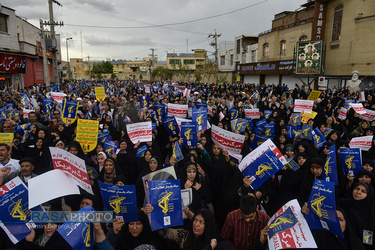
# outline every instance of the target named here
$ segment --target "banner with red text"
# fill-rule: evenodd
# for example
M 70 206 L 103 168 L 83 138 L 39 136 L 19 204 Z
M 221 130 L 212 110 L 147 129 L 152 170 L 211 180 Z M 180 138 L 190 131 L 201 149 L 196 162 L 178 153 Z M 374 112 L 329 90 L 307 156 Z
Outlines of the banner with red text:
M 64 99 L 66 95 L 66 94 L 58 92 L 51 92 L 51 98 L 59 103 L 63 103 L 62 102 Z
M 373 136 L 362 136 L 360 137 L 356 137 L 352 138 L 352 139 L 349 143 L 350 148 L 359 148 L 362 150 L 367 151 L 371 148 L 372 144 L 372 142 Z
M 307 222 L 301 212 L 301 208 L 296 199 L 295 199 L 288 202 L 275 213 L 270 219 L 268 223 L 270 230 L 269 234 L 273 235 L 270 239 L 268 235 L 268 241 L 269 249 L 285 249 L 308 248 L 317 248 L 317 246 L 310 230 Z M 287 227 L 288 223 L 291 223 L 295 224 L 291 227 Z
M 339 115 L 338 118 L 342 120 L 345 120 L 347 116 L 347 109 L 343 107 L 341 107 L 339 111 Z
M 362 103 L 351 103 L 349 104 L 351 108 L 352 108 L 359 114 L 366 114 L 365 108 L 363 107 Z
M 133 144 L 136 144 L 138 141 L 143 142 L 148 142 L 152 141 L 152 122 L 150 121 L 148 122 L 143 122 L 130 124 L 126 125 L 128 135 Z
M 50 147 L 51 156 L 53 161 L 54 169 L 59 169 L 63 171 L 74 183 L 89 193 L 93 194 L 92 188 L 89 179 L 86 168 L 85 161 L 82 159 L 74 155 L 63 149 L 58 148 L 54 147 Z
M 294 112 L 311 112 L 313 108 L 314 101 L 310 100 L 306 100 L 296 99 L 294 103 Z
M 219 145 L 222 149 L 234 154 L 240 154 L 242 149 L 245 138 L 245 136 L 244 135 L 236 134 L 232 132 L 222 129 L 214 125 L 212 125 L 211 134 L 212 139 L 215 144 Z
M 185 118 L 187 116 L 188 106 L 189 105 L 184 105 L 174 104 L 168 103 L 168 116 L 172 116 L 181 118 Z
M 362 119 L 369 121 L 371 121 L 375 120 L 375 111 L 367 109 L 365 109 L 366 113 L 364 114 L 362 114 Z
M 254 119 L 258 119 L 260 118 L 260 114 L 259 109 L 246 109 L 244 110 L 245 112 L 245 117 L 248 118 Z

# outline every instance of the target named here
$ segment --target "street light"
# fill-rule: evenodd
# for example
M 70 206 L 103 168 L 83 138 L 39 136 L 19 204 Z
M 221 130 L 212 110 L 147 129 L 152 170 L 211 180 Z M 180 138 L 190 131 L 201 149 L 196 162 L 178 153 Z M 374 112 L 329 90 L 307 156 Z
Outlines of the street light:
M 70 82 L 70 64 L 68 52 L 68 40 L 71 40 L 72 38 L 73 37 L 69 37 L 67 38 L 66 39 L 67 56 L 68 68 L 68 78 Z

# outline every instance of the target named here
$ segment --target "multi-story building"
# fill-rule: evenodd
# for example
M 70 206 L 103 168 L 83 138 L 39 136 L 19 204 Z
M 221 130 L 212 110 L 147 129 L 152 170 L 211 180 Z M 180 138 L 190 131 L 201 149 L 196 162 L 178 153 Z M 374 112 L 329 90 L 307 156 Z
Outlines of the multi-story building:
M 44 84 L 43 65 L 43 57 L 41 45 L 41 30 L 16 15 L 14 10 L 0 4 L 0 77 L 3 83 L 16 89 L 31 86 L 35 83 L 40 84 Z M 49 63 L 48 65 L 50 78 L 53 82 L 54 77 L 52 67 L 52 54 L 48 50 L 47 55 Z M 56 54 L 58 63 L 61 61 L 60 36 L 56 34 L 57 47 L 56 45 L 57 52 Z
M 322 87 L 339 87 L 346 86 L 346 82 L 351 78 L 352 71 L 359 70 L 362 80 L 362 88 L 375 86 L 374 60 L 375 48 L 372 44 L 375 38 L 375 32 L 371 32 L 375 24 L 375 1 L 357 0 L 310 0 L 296 11 L 285 11 L 275 15 L 272 25 L 272 29 L 259 34 L 259 44 L 258 63 L 252 64 L 241 64 L 236 73 L 240 74 L 243 81 L 247 83 L 266 84 L 285 84 L 292 88 L 297 84 L 312 82 L 311 87 L 318 88 L 315 79 L 319 76 L 325 76 L 326 80 Z M 323 41 L 322 66 L 322 73 L 318 75 L 295 75 L 294 66 L 297 41 L 314 41 L 319 40 Z

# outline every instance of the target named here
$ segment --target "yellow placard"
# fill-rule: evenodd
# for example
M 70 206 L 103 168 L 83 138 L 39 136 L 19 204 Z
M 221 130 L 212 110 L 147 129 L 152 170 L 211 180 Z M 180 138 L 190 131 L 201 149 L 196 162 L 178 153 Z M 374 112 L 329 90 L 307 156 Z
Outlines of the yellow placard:
M 105 98 L 105 92 L 104 87 L 95 87 L 95 95 L 97 100 L 99 101 L 103 101 Z
M 319 97 L 321 93 L 321 91 L 313 90 L 312 90 L 309 95 L 308 100 L 310 100 L 317 101 L 317 100 Z
M 12 133 L 0 133 L 0 142 L 9 145 L 13 142 L 14 136 L 14 134 Z
M 240 82 L 241 78 L 240 76 L 237 76 L 237 82 Z
M 99 121 L 94 120 L 78 119 L 77 128 L 77 135 L 76 140 L 80 143 L 82 148 L 85 153 L 91 151 L 95 149 L 97 145 L 98 135 Z
M 309 119 L 314 119 L 316 117 L 317 113 L 318 112 L 311 111 L 311 113 L 302 113 L 301 119 L 302 123 L 307 123 Z

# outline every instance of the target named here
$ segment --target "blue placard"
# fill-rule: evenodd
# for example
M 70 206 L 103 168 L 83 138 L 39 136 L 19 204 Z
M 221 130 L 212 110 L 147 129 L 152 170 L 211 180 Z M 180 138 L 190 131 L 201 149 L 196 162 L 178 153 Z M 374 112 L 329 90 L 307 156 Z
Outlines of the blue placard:
M 268 149 L 253 162 L 242 171 L 243 175 L 246 176 L 250 176 L 250 178 L 253 182 L 252 181 L 251 187 L 255 190 L 256 190 L 273 175 L 279 170 L 283 168 L 283 164 L 281 162 L 273 152 L 269 149 Z
M 152 131 L 157 131 L 157 127 L 156 123 L 152 123 Z
M 104 183 L 99 181 L 100 190 L 102 197 L 105 209 L 109 211 L 113 211 L 115 217 L 126 222 L 138 222 L 137 206 L 135 186 L 133 185 L 113 185 Z
M 236 118 L 238 114 L 238 110 L 236 109 L 232 109 L 234 108 L 230 109 L 229 113 L 230 113 L 231 120 L 235 119 Z
M 312 140 L 312 126 L 305 124 L 303 124 L 302 129 L 302 134 L 301 138 L 303 138 L 307 139 Z
M 315 129 L 311 131 L 313 140 L 314 142 L 318 147 L 318 150 L 326 141 L 326 140 L 324 136 L 318 128 L 315 128 Z
M 295 105 L 294 104 L 293 98 L 288 98 L 287 100 L 287 104 L 288 108 L 291 106 Z
M 118 143 L 115 142 L 110 139 L 106 138 L 108 139 L 104 142 L 103 146 L 103 150 L 108 156 L 112 156 L 112 154 L 116 154 L 117 149 L 118 147 Z
M 349 175 L 348 174 L 350 171 L 351 175 L 357 176 L 360 169 L 361 171 L 362 167 L 361 150 L 360 148 L 359 148 L 340 148 L 340 156 L 342 164 L 342 165 L 345 175 Z
M 14 103 L 6 103 L 6 107 L 7 111 L 9 109 L 14 109 Z
M 256 127 L 258 128 L 263 127 L 263 125 L 267 123 L 267 122 L 264 118 L 263 120 L 256 122 Z
M 247 124 L 247 120 L 245 119 L 237 119 L 237 120 L 235 127 L 235 131 L 236 129 L 239 133 L 243 133 L 245 131 Z
M 167 117 L 166 105 L 163 103 L 154 103 L 154 107 L 155 111 L 157 113 L 158 119 L 160 116 L 163 120 L 164 119 Z
M 25 132 L 30 131 L 30 129 L 31 123 L 26 123 L 28 124 L 23 124 L 18 126 L 17 129 L 18 135 L 19 133 L 22 137 L 25 133 Z
M 21 97 L 20 101 L 23 106 L 29 106 L 30 104 L 29 100 L 26 94 L 22 94 Z
M 110 139 L 110 135 L 109 131 L 106 131 L 106 132 L 99 134 L 98 135 L 98 143 L 102 143 L 102 144 L 108 139 Z
M 333 131 L 332 129 L 328 128 L 326 128 L 324 132 L 324 137 L 327 137 L 330 132 Z
M 264 125 L 263 124 L 264 129 L 264 133 L 268 138 L 273 139 L 275 138 L 275 125 L 274 123 L 268 124 L 268 123 Z
M 137 157 L 143 157 L 143 156 L 145 152 L 148 148 L 147 145 L 145 145 L 143 146 L 137 150 L 136 158 Z
M 294 160 L 294 158 L 290 158 L 287 162 L 286 166 L 287 164 L 289 168 L 294 171 L 298 170 L 300 167 Z
M 355 103 L 355 100 L 345 100 L 345 105 L 346 109 L 350 108 L 351 106 L 350 107 L 349 103 Z
M 141 96 L 139 97 L 140 107 L 143 108 L 148 108 L 149 106 L 149 96 L 147 95 L 145 96 Z
M 333 146 L 330 146 L 326 161 L 324 166 L 323 173 L 323 179 L 326 181 L 335 183 L 335 185 L 338 185 L 337 169 L 336 152 L 335 144 L 331 145 Z
M 44 98 L 43 101 L 43 112 L 48 115 L 47 116 L 46 120 L 49 120 L 50 119 L 52 115 L 52 111 L 54 100 L 52 99 Z
M 297 218 L 290 207 L 288 207 L 285 211 L 278 216 L 270 223 L 269 227 L 269 231 L 268 234 L 270 240 L 275 234 L 280 233 L 292 228 L 293 227 L 298 223 L 298 219 Z
M 192 121 L 196 123 L 197 131 L 205 131 L 207 128 L 207 109 L 203 108 L 194 108 L 193 106 L 192 111 Z
M 246 118 L 247 122 L 247 129 L 250 131 L 255 131 L 256 128 L 255 127 L 253 122 L 251 118 Z
M 4 108 L 0 108 L 0 116 L 1 118 L 5 118 L 6 117 L 5 108 L 3 107 Z
M 169 135 L 174 136 L 178 135 L 178 134 L 180 131 L 176 120 L 175 117 L 171 116 L 168 116 L 167 118 L 163 120 L 164 127 L 165 127 Z
M 157 181 L 148 181 L 149 189 L 149 195 L 150 203 L 155 209 L 150 213 L 152 230 L 158 230 L 158 229 L 183 225 L 182 210 L 181 191 L 180 184 L 180 180 L 161 180 Z
M 197 102 L 195 103 L 196 107 L 196 108 L 200 109 L 201 108 L 207 108 L 207 103 L 203 102 Z
M 151 111 L 150 113 L 152 121 L 153 123 L 154 121 L 154 123 L 158 121 L 158 117 L 155 111 Z
M 182 153 L 179 145 L 178 142 L 175 142 L 172 153 L 172 156 L 170 157 L 174 158 L 177 162 L 183 159 L 184 157 Z
M 335 184 L 332 182 L 327 182 L 323 180 L 315 179 L 312 188 L 308 202 L 308 206 L 311 211 L 305 216 L 310 228 L 313 229 L 326 230 L 342 238 L 343 238 L 343 234 L 340 225 L 337 215 L 336 211 L 335 198 Z
M 76 101 L 68 100 L 67 101 L 63 100 L 63 117 L 66 118 L 71 119 L 75 119 L 78 107 L 78 103 Z
M 98 116 L 96 117 L 100 117 L 100 107 L 96 106 L 98 107 L 93 107 L 91 110 L 92 114 Z
M 250 146 L 252 150 L 256 149 L 259 146 L 264 142 L 269 139 L 266 135 L 256 133 L 252 142 L 251 146 Z
M 296 126 L 301 124 L 301 113 L 292 113 L 291 118 L 291 125 Z
M 264 110 L 264 118 L 267 119 L 271 118 L 272 116 L 272 111 L 270 110 Z
M 13 118 L 15 115 L 15 110 L 13 109 L 9 109 L 11 110 L 7 110 L 5 111 L 6 117 L 6 118 L 10 119 L 14 119 Z
M 88 213 L 95 213 L 95 211 L 92 207 L 88 206 L 81 209 L 74 214 L 75 215 L 56 230 L 74 250 L 92 249 L 93 245 L 93 236 L 92 231 L 93 233 L 92 225 L 91 223 L 75 221 L 79 218 L 86 218 Z M 73 222 L 72 218 L 76 218 Z
M 302 126 L 287 126 L 288 136 L 291 139 L 297 138 L 296 137 L 301 130 L 302 132 Z
M 196 147 L 198 142 L 197 134 L 196 129 L 196 124 L 193 122 L 181 122 L 181 138 L 183 139 L 182 146 L 187 146 Z
M 98 174 L 96 170 L 92 167 L 88 166 L 86 166 L 86 170 L 89 178 L 89 180 L 96 180 L 98 176 Z

